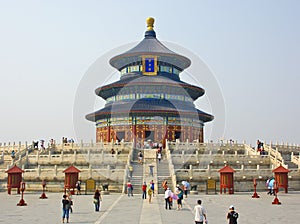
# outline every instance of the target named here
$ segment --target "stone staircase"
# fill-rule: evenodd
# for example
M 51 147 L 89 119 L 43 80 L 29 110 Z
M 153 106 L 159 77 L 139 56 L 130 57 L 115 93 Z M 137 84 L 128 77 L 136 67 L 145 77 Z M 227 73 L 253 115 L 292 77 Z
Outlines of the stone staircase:
M 144 170 L 143 165 L 138 163 L 138 153 L 140 150 L 134 149 L 133 154 L 133 160 L 131 163 L 131 164 L 133 168 L 133 173 L 132 177 L 131 182 L 133 186 L 133 193 L 136 194 L 141 194 L 142 192 L 141 187 L 144 180 L 143 179 L 143 174 Z M 143 149 L 142 151 L 143 155 L 144 155 Z
M 288 169 L 297 169 L 298 167 L 298 165 L 292 162 L 291 159 L 291 152 L 286 152 L 283 150 L 279 150 L 279 153 L 280 151 L 282 157 L 284 160 L 285 165 L 287 165 Z
M 164 189 L 162 187 L 162 182 L 166 180 L 171 190 L 173 190 L 172 181 L 169 170 L 169 162 L 164 158 L 159 162 L 161 163 L 157 162 L 157 174 L 158 188 L 158 192 L 159 194 L 163 194 L 164 193 Z

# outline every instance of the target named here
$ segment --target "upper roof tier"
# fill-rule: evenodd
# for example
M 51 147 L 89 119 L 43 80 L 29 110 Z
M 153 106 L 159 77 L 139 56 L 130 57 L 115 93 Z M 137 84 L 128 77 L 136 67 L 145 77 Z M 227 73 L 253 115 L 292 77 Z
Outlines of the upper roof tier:
M 156 38 L 156 34 L 153 28 L 154 18 L 147 18 L 147 31 L 145 32 L 145 36 L 143 40 L 131 49 L 122 54 L 118 55 L 114 57 L 110 60 L 110 64 L 114 67 L 120 71 L 123 68 L 129 65 L 134 63 L 138 63 L 142 61 L 142 56 L 149 55 L 158 56 L 158 61 L 167 63 L 177 67 L 181 71 L 190 66 L 191 62 L 187 57 L 178 54 L 174 52 L 169 49 L 158 40 Z

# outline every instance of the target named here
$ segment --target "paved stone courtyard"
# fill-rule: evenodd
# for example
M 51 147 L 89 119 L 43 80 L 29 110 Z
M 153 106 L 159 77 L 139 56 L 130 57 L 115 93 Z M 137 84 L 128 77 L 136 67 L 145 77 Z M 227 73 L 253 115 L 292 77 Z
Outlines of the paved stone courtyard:
M 197 200 L 201 198 L 207 211 L 209 224 L 217 224 L 228 223 L 225 217 L 228 210 L 229 205 L 233 204 L 241 217 L 237 220 L 239 224 L 253 224 L 257 223 L 264 224 L 298 223 L 300 219 L 300 214 L 299 210 L 300 204 L 300 192 L 291 192 L 287 194 L 279 193 L 278 198 L 282 205 L 272 205 L 275 196 L 270 196 L 263 192 L 258 193 L 261 197 L 258 199 L 251 199 L 252 193 L 237 193 L 233 195 L 228 195 L 210 194 L 188 195 L 188 198 L 184 199 L 183 209 L 176 212 L 176 203 L 172 210 L 165 210 L 163 195 L 155 196 L 151 204 L 146 200 L 142 200 L 140 194 L 130 198 L 126 195 L 116 194 L 104 195 L 100 213 L 94 212 L 94 206 L 92 202 L 93 195 L 74 195 L 73 198 L 74 203 L 73 212 L 70 216 L 70 223 L 83 224 L 102 224 L 117 223 L 164 224 L 170 223 L 175 224 L 190 224 L 194 223 L 192 210 Z M 16 205 L 20 200 L 20 195 L 16 195 L 15 190 L 12 195 L 8 195 L 5 191 L 0 193 L 0 223 L 29 223 L 33 224 L 47 223 L 52 224 L 61 223 L 61 203 L 62 193 L 47 193 L 48 199 L 39 199 L 40 193 L 25 193 L 24 200 L 29 205 L 20 207 Z

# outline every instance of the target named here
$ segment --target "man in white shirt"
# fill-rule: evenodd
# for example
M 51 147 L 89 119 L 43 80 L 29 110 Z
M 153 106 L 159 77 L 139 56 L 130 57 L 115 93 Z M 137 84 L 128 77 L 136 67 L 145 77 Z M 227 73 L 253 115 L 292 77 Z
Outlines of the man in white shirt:
M 201 205 L 202 201 L 198 199 L 197 204 L 194 208 L 195 218 L 195 224 L 202 224 L 207 223 L 207 219 L 206 212 L 205 208 L 202 206 Z
M 168 187 L 165 192 L 164 199 L 165 197 L 165 209 L 168 209 L 168 206 L 171 211 L 171 198 L 170 200 L 171 195 L 171 191 Z

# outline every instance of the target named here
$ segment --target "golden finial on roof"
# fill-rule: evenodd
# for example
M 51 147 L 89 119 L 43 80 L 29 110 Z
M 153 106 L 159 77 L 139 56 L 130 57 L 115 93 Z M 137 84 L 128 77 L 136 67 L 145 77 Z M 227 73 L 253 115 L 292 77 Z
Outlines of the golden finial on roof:
M 149 16 L 146 20 L 147 26 L 147 30 L 153 30 L 154 24 L 153 26 L 154 22 L 154 18 L 150 17 Z

